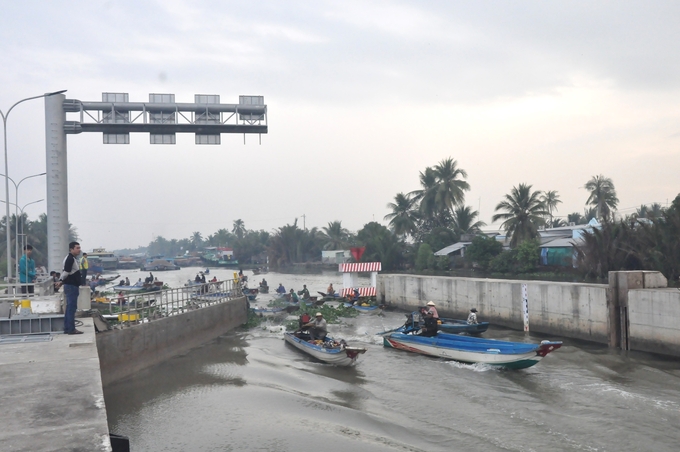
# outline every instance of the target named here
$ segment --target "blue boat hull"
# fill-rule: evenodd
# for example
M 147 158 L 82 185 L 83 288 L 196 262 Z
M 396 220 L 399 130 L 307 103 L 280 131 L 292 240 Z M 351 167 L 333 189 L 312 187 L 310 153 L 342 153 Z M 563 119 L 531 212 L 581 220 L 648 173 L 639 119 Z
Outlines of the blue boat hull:
M 561 347 L 563 342 L 557 342 L 544 341 L 539 344 L 523 343 L 503 341 L 451 334 L 439 333 L 434 337 L 426 337 L 395 331 L 384 333 L 383 340 L 384 346 L 426 355 L 450 359 L 465 363 L 480 363 L 512 369 L 521 369 L 533 366 L 549 353 Z

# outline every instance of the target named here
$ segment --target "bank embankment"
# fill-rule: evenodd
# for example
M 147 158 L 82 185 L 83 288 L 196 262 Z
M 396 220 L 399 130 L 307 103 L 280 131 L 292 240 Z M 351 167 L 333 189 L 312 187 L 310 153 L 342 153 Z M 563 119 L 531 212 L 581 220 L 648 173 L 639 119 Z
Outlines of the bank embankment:
M 225 333 L 246 322 L 247 318 L 247 303 L 245 296 L 195 310 L 124 328 L 107 331 L 97 334 L 97 345 L 101 367 L 101 378 L 104 385 L 126 378 L 139 371 L 157 364 L 201 345 Z
M 440 317 L 466 318 L 471 307 L 479 309 L 479 319 L 511 328 L 608 344 L 626 350 L 638 350 L 680 356 L 680 290 L 667 288 L 666 279 L 658 272 L 633 271 L 629 272 L 610 272 L 608 284 L 590 284 L 531 281 L 387 274 L 379 275 L 377 291 L 380 300 L 402 309 L 411 310 L 430 301 L 435 301 Z

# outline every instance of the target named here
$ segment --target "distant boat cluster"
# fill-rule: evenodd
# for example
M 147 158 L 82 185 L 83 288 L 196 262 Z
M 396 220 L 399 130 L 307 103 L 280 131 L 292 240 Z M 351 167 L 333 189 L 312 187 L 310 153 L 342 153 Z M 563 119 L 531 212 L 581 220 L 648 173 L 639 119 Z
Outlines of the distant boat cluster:
M 123 269 L 141 269 L 147 271 L 164 271 L 177 270 L 182 267 L 199 266 L 203 265 L 215 267 L 234 267 L 238 265 L 238 261 L 234 258 L 232 248 L 207 248 L 201 253 L 171 257 L 160 256 L 148 256 L 144 254 L 124 256 L 115 256 L 113 252 L 109 252 L 102 248 L 96 248 L 88 254 L 89 270 L 92 274 Z

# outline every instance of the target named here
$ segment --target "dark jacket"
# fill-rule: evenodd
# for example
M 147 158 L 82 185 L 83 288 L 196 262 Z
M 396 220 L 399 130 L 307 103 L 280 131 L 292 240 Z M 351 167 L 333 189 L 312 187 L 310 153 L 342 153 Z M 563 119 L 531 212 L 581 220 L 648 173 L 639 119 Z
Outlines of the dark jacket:
M 431 316 L 427 316 L 424 321 L 424 325 L 423 330 L 419 335 L 421 336 L 432 337 L 436 335 L 438 330 L 438 324 L 437 319 Z
M 63 269 L 61 273 L 61 279 L 64 285 L 65 284 L 77 286 L 80 286 L 82 281 L 80 269 L 80 265 L 70 252 L 66 257 L 63 262 Z

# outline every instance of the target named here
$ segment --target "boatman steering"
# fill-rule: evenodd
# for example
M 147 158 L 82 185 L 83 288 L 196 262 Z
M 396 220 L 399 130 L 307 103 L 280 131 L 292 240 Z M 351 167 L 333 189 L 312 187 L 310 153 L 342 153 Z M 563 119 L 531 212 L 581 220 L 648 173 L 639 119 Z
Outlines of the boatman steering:
M 327 323 L 323 316 L 321 312 L 317 312 L 315 316 L 315 320 L 303 325 L 303 327 L 309 328 L 310 336 L 312 340 L 324 340 L 327 334 Z
M 420 331 L 419 336 L 432 337 L 436 336 L 438 331 L 438 324 L 431 311 L 428 311 L 425 315 L 424 324 Z

